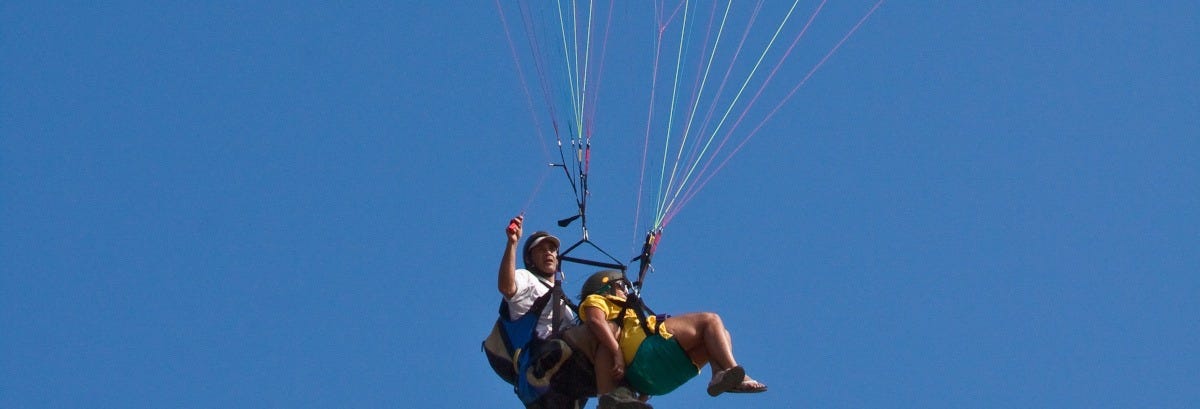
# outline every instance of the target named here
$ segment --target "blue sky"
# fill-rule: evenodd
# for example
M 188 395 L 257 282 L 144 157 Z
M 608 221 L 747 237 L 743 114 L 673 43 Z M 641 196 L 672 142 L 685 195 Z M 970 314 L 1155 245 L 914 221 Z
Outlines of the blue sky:
M 0 407 L 519 407 L 509 387 L 491 373 L 479 348 L 499 301 L 494 282 L 507 219 L 525 209 L 529 227 L 552 230 L 569 242 L 579 231 L 552 225 L 575 210 L 569 190 L 557 174 L 536 190 L 544 163 L 495 5 L 490 2 L 362 3 L 339 6 L 307 2 L 215 2 L 167 4 L 14 1 L 0 8 Z M 1193 2 L 892 2 L 887 2 L 699 194 L 667 229 L 644 293 L 656 311 L 718 311 L 732 332 L 738 360 L 772 389 L 767 394 L 710 398 L 702 393 L 707 373 L 653 404 L 661 408 L 1197 407 L 1200 370 L 1200 246 L 1200 6 Z M 653 19 L 638 8 L 617 14 L 593 143 L 590 237 L 622 258 L 633 255 L 638 148 L 645 123 L 647 36 L 629 28 Z M 872 2 L 837 2 L 852 22 Z M 816 28 L 813 39 L 837 38 L 846 24 Z M 567 266 L 570 293 L 591 269 Z M 820 57 L 820 45 L 800 58 Z

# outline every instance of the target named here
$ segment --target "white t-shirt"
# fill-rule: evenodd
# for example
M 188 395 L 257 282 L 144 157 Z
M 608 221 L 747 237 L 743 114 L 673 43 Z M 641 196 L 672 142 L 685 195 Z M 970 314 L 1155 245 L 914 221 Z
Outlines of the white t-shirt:
M 506 300 L 510 315 L 509 319 L 515 320 L 528 312 L 538 298 L 551 291 L 552 281 L 538 276 L 526 269 L 516 269 L 515 280 L 517 289 L 512 298 Z M 536 326 L 536 333 L 539 338 L 546 339 L 552 331 L 554 318 L 558 320 L 560 330 L 565 329 L 575 324 L 575 312 L 560 299 L 555 305 L 544 308 Z

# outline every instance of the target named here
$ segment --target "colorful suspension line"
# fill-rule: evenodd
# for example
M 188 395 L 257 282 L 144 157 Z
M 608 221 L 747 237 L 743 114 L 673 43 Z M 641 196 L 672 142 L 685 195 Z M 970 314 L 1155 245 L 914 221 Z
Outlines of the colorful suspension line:
M 885 1 L 878 0 L 807 73 L 765 116 L 748 121 L 748 115 L 774 81 L 777 75 L 827 4 L 827 0 L 819 2 L 796 32 L 787 28 L 800 3 L 796 0 L 785 10 L 781 7 L 771 30 L 763 33 L 765 42 L 755 58 L 748 61 L 744 71 L 730 77 L 742 54 L 743 48 L 764 4 L 759 0 L 749 12 L 741 38 L 735 47 L 728 47 L 733 57 L 722 56 L 718 64 L 716 52 L 729 28 L 729 9 L 734 2 L 727 0 L 720 15 L 715 1 L 708 17 L 708 26 L 705 30 L 699 8 L 691 0 L 681 0 L 674 12 L 670 12 L 665 3 L 655 3 L 659 27 L 655 47 L 649 106 L 635 219 L 642 220 L 642 193 L 650 194 L 654 201 L 649 227 L 651 231 L 661 231 L 762 127 L 861 26 Z M 660 163 L 655 166 L 647 163 L 651 135 L 657 126 L 663 132 Z M 647 165 L 659 169 L 657 191 L 644 190 Z M 690 98 L 683 97 L 685 71 L 694 72 Z M 659 73 L 673 76 L 667 81 L 661 81 L 668 98 L 658 103 Z M 658 65 L 663 54 L 672 54 L 675 66 L 664 70 Z M 717 82 L 714 67 L 725 64 L 724 75 L 714 89 L 708 84 Z M 775 52 L 777 42 L 791 36 L 790 44 L 781 52 Z M 685 47 L 699 49 L 700 53 L 685 59 Z M 749 132 L 737 132 L 742 125 L 758 121 Z M 695 70 L 683 70 L 682 66 L 695 63 Z M 663 117 L 663 125 L 655 125 L 655 116 Z M 732 83 L 728 100 L 721 98 Z M 769 53 L 780 54 L 776 57 L 767 58 Z M 640 230 L 635 221 L 634 234 Z
M 609 0 L 606 20 L 602 26 L 596 22 L 598 16 L 596 0 L 533 0 L 521 0 L 514 2 L 520 11 L 532 63 L 559 150 L 558 160 L 549 162 L 551 168 L 561 168 L 575 197 L 576 211 L 574 215 L 557 221 L 560 227 L 567 227 L 578 219 L 581 230 L 581 239 L 561 252 L 560 260 L 607 268 L 626 269 L 625 265 L 590 240 L 588 230 L 589 177 L 591 154 L 591 139 L 594 131 L 597 102 L 615 1 Z M 499 11 L 531 112 L 535 111 L 517 48 L 510 36 L 504 10 L 507 4 L 497 0 L 496 5 Z M 612 261 L 598 261 L 574 257 L 571 252 L 585 245 L 594 248 Z M 534 121 L 542 140 L 538 116 L 534 114 Z M 559 60 L 558 65 L 547 64 L 552 60 Z M 599 48 L 600 56 L 594 55 Z

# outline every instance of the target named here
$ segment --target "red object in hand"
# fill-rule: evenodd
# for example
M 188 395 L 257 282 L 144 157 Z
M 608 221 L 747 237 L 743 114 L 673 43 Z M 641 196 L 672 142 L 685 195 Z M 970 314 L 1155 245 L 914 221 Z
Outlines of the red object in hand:
M 523 213 L 522 211 L 522 214 L 517 216 L 513 221 L 511 221 L 507 228 L 507 232 L 511 233 L 515 233 L 517 231 L 518 227 L 518 222 L 522 219 Z

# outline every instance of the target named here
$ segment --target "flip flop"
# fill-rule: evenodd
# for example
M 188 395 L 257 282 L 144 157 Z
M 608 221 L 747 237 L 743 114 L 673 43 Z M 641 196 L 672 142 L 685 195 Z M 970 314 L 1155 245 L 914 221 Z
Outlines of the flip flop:
M 707 392 L 710 396 L 715 397 L 740 385 L 745 377 L 745 370 L 740 366 L 735 366 L 719 372 L 718 372 L 709 384 L 707 388 Z
M 727 391 L 730 393 L 759 393 L 764 392 L 768 389 L 766 385 L 747 376 L 746 375 L 740 383 Z

